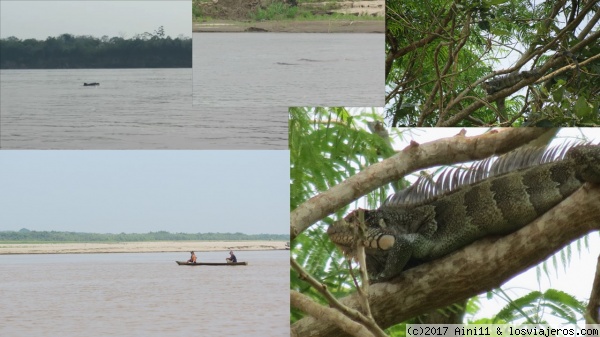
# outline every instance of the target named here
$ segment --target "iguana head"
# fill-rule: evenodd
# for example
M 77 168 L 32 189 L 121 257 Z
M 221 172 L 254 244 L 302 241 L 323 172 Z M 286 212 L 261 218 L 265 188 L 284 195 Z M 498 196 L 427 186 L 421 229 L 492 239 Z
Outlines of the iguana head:
M 328 229 L 327 233 L 332 242 L 342 250 L 347 256 L 355 257 L 355 250 L 357 242 L 366 249 L 367 254 L 375 254 L 379 251 L 385 251 L 391 248 L 394 244 L 395 240 L 395 236 L 387 230 L 385 220 L 376 213 L 379 213 L 375 210 L 357 209 L 349 214 L 342 220 L 334 222 Z M 364 224 L 364 237 L 360 237 L 360 226 Z
M 344 219 L 335 222 L 328 228 L 327 233 L 330 239 L 347 257 L 356 259 L 357 255 L 356 253 L 357 243 L 365 248 L 367 272 L 371 275 L 375 275 L 379 273 L 384 269 L 389 250 L 393 247 L 396 239 L 387 226 L 382 214 L 377 210 L 370 210 L 358 209 L 348 214 Z M 365 230 L 361 238 L 360 229 L 361 224 Z

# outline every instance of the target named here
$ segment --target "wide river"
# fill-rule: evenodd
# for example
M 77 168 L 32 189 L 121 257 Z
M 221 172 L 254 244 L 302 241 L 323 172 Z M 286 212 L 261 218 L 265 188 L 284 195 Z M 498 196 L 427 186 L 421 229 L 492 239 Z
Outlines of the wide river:
M 368 107 L 383 106 L 385 93 L 384 82 L 384 34 L 343 34 L 297 33 L 193 33 L 193 62 L 194 104 L 204 108 L 229 107 L 256 107 L 325 106 Z
M 227 109 L 220 107 L 202 110 L 192 105 L 192 69 L 77 69 L 43 70 L 0 70 L 0 148 L 5 149 L 287 149 L 287 136 L 288 114 L 287 107 L 254 108 L 246 107 Z M 99 82 L 101 86 L 83 86 L 83 82 Z
M 270 336 L 277 337 L 289 335 L 289 251 L 240 251 L 236 254 L 239 261 L 247 261 L 249 266 L 178 266 L 174 261 L 189 259 L 189 252 L 175 253 L 28 255 L 0 255 L 0 336 L 141 336 Z M 198 261 L 224 262 L 227 252 L 199 252 Z

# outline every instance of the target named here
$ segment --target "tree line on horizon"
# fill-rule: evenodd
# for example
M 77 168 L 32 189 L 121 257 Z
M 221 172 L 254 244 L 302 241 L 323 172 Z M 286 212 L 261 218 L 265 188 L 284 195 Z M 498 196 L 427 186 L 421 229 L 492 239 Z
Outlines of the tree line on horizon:
M 237 241 L 251 240 L 272 241 L 289 241 L 289 234 L 246 234 L 238 232 L 234 233 L 171 233 L 166 231 L 162 231 L 145 233 L 121 233 L 117 234 L 109 233 L 89 233 L 77 232 L 55 231 L 32 231 L 25 228 L 18 231 L 0 231 L 0 242 L 16 241 L 39 242 L 125 242 L 148 241 Z
M 104 36 L 100 38 L 86 35 L 76 36 L 69 34 L 63 34 L 56 37 L 49 37 L 45 40 L 29 39 L 22 40 L 13 36 L 6 38 L 0 39 L 0 69 L 57 69 L 98 68 L 192 68 L 192 39 L 181 36 L 174 39 L 169 36 L 165 36 L 163 26 L 153 33 L 139 34 L 130 39 Z

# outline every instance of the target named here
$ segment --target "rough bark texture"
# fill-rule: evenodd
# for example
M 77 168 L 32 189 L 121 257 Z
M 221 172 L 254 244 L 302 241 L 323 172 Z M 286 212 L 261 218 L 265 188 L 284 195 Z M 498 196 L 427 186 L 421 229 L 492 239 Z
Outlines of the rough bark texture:
M 587 324 L 600 324 L 600 255 L 597 262 L 595 278 L 593 282 L 592 289 L 589 302 L 587 307 L 586 314 L 587 314 L 586 321 Z
M 383 329 L 434 309 L 443 307 L 499 286 L 516 275 L 539 263 L 563 247 L 586 234 L 600 229 L 600 186 L 596 185 L 586 184 L 567 199 L 527 226 L 512 234 L 498 238 L 486 238 L 445 257 L 407 271 L 391 282 L 375 284 L 370 287 L 369 298 L 373 315 Z M 347 336 L 344 332 L 332 324 L 322 322 L 312 317 L 307 317 L 293 324 L 291 328 L 293 336 Z M 353 308 L 359 308 L 359 302 L 355 294 L 344 298 L 341 302 Z
M 466 306 L 469 299 L 465 299 L 461 301 L 456 303 L 451 306 L 444 308 L 436 309 L 424 314 L 417 316 L 417 324 L 462 324 L 466 310 Z

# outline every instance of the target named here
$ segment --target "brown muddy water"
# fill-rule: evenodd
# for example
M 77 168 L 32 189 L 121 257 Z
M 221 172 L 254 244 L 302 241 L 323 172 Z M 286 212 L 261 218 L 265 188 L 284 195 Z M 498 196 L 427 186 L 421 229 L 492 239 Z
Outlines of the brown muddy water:
M 332 106 L 367 107 L 384 105 L 384 34 L 371 34 L 269 33 L 193 33 L 193 103 L 203 111 L 212 108 L 251 107 Z
M 0 149 L 228 149 L 287 149 L 288 108 L 284 107 L 230 109 L 218 107 L 201 111 L 192 105 L 192 69 L 58 69 L 54 70 L 0 70 Z M 83 86 L 83 82 L 99 82 L 100 86 Z
M 187 259 L 190 252 L 174 253 L 1 255 L 0 263 L 0 336 L 255 336 L 289 336 L 289 251 L 240 251 L 236 255 L 240 261 L 249 261 L 249 266 L 178 266 L 174 261 Z M 223 262 L 227 252 L 198 252 L 198 259 L 208 262 Z

